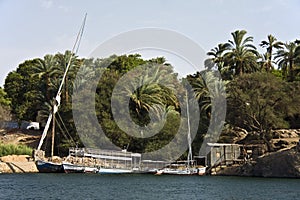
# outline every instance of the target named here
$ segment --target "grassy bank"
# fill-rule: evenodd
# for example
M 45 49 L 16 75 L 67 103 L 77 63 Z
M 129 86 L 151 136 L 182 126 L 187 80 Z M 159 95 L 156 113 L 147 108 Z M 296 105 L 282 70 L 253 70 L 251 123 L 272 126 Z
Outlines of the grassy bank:
M 32 148 L 28 147 L 24 145 L 20 145 L 6 144 L 1 144 L 0 142 L 0 157 L 10 155 L 27 155 L 31 156 L 32 154 Z

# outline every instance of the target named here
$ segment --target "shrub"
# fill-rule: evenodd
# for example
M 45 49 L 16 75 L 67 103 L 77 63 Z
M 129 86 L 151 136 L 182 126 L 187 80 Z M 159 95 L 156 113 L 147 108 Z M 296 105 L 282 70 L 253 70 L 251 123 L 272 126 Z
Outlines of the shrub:
M 0 158 L 1 156 L 14 155 L 27 155 L 31 156 L 32 154 L 32 148 L 28 147 L 24 145 L 20 145 L 6 144 L 0 144 Z

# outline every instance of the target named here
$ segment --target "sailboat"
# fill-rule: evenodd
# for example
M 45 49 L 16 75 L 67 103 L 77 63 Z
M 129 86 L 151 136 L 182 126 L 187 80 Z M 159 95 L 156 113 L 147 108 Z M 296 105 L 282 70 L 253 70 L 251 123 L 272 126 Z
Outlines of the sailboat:
M 206 170 L 206 167 L 198 166 L 197 167 L 194 160 L 193 160 L 191 143 L 192 143 L 191 139 L 190 128 L 189 108 L 188 96 L 186 92 L 187 106 L 187 122 L 188 132 L 187 136 L 188 146 L 188 153 L 187 160 L 183 161 L 178 161 L 174 162 L 163 168 L 157 171 L 156 175 L 160 175 L 164 174 L 169 175 L 204 175 Z
M 34 157 L 38 171 L 40 172 L 49 173 L 64 173 L 63 166 L 61 162 L 62 161 L 55 161 L 54 156 L 54 151 L 55 129 L 55 115 L 57 112 L 60 105 L 61 95 L 62 90 L 67 74 L 68 71 L 70 67 L 72 58 L 75 53 L 75 48 L 77 53 L 77 51 L 78 51 L 86 20 L 87 15 L 86 13 L 84 19 L 77 36 L 75 43 L 71 52 L 71 55 L 69 60 L 58 90 L 55 98 L 53 101 L 53 106 L 52 111 L 49 115 L 47 121 L 37 148 L 34 152 Z M 49 130 L 51 121 L 52 121 L 52 126 L 51 147 L 51 154 L 49 159 L 45 159 L 45 151 L 41 150 L 45 138 L 46 138 L 48 131 Z

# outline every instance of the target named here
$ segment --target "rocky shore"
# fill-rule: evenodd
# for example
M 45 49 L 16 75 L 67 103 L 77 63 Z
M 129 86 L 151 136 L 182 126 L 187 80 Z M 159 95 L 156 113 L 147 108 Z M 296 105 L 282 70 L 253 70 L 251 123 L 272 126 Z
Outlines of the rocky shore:
M 243 176 L 266 177 L 271 177 L 294 178 L 300 178 L 300 153 L 297 147 L 289 149 L 271 153 L 262 156 L 258 158 L 254 161 L 249 161 L 244 164 L 240 166 L 240 165 L 231 166 L 219 171 L 216 175 L 237 176 Z
M 8 155 L 10 156 L 5 156 L 0 158 L 0 173 L 33 173 L 38 172 L 34 160 L 33 162 L 29 155 Z

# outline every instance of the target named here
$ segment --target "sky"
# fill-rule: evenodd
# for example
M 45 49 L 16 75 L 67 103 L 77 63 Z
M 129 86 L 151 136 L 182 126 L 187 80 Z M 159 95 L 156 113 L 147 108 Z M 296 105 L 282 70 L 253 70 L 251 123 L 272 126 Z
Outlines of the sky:
M 89 0 L 83 1 L 59 0 L 0 0 L 0 86 L 3 86 L 7 74 L 17 68 L 19 64 L 29 59 L 40 58 L 47 54 L 53 54 L 71 49 L 73 45 L 84 16 L 87 12 L 87 18 L 84 35 L 78 53 L 78 57 L 87 57 L 102 43 L 121 33 L 137 29 L 151 27 L 170 30 L 183 34 L 202 47 L 205 51 L 209 51 L 219 43 L 227 42 L 231 37 L 230 33 L 239 29 L 246 29 L 249 36 L 253 36 L 255 45 L 266 39 L 267 35 L 271 34 L 281 41 L 292 41 L 300 37 L 300 1 L 296 0 L 188 0 L 104 0 L 93 1 Z M 182 60 L 164 54 L 172 65 L 182 65 Z M 158 52 L 147 53 L 143 56 L 160 56 Z M 181 68 L 182 73 L 191 73 L 188 68 Z

